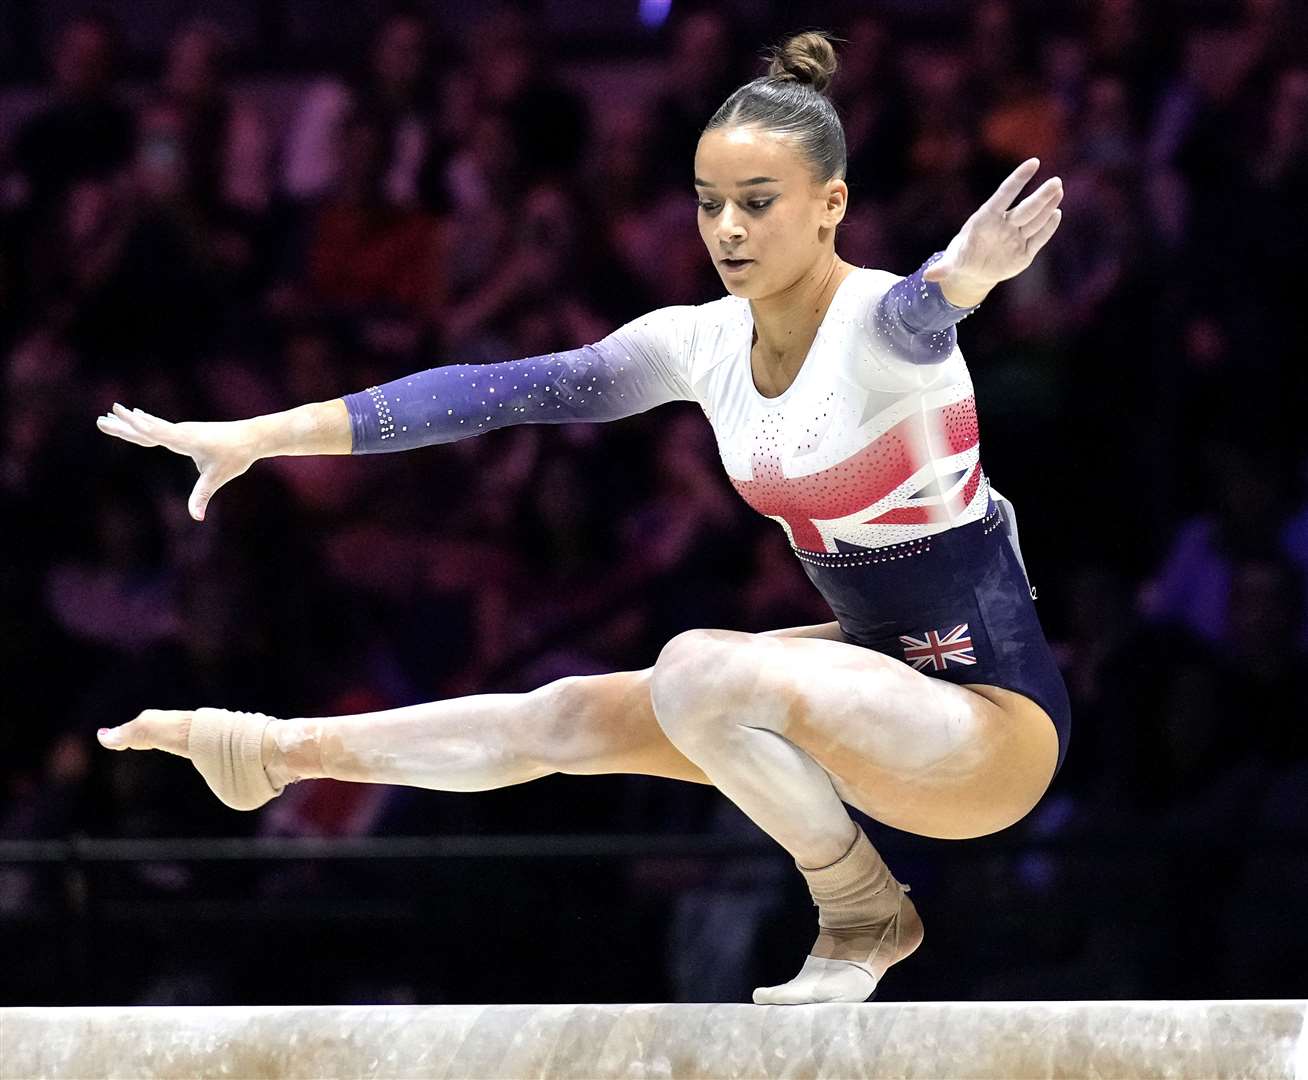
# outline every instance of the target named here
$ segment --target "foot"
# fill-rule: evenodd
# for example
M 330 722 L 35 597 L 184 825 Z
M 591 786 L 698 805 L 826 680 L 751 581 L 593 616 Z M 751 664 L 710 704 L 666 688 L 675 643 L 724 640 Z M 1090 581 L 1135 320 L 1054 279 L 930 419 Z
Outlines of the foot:
M 144 750 L 157 749 L 190 759 L 187 747 L 193 711 L 150 709 L 145 709 L 133 720 L 114 728 L 100 728 L 97 734 L 99 742 L 107 748 L 115 750 Z
M 821 928 L 814 946 L 797 975 L 787 983 L 754 989 L 753 1000 L 755 1004 L 800 1004 L 820 1002 L 859 1002 L 867 1000 L 875 991 L 886 970 L 915 951 L 923 940 L 923 925 L 914 905 L 904 894 L 910 887 L 902 886 L 897 911 L 887 919 L 870 925 L 847 928 Z
M 236 809 L 256 809 L 296 779 L 278 748 L 272 726 L 280 721 L 265 714 L 213 708 L 194 710 L 144 709 L 135 719 L 115 728 L 98 730 L 100 744 L 113 750 L 160 750 L 190 759 L 220 800 Z M 258 752 L 259 764 L 256 772 L 253 739 L 259 737 Z

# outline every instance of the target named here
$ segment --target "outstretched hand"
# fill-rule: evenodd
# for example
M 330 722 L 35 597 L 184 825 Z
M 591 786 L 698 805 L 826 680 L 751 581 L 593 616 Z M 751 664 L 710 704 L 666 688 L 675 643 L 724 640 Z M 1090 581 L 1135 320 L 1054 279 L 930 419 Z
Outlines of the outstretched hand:
M 1062 215 L 1058 205 L 1063 195 L 1062 180 L 1056 176 L 1049 179 L 1018 205 L 1010 205 L 1039 168 L 1039 158 L 1030 158 L 1017 167 L 970 217 L 947 247 L 942 257 L 923 273 L 925 281 L 941 282 L 947 280 L 954 284 L 956 293 L 988 289 L 998 282 L 1011 278 L 1027 268 L 1058 227 Z
M 200 474 L 188 501 L 188 509 L 194 520 L 203 521 L 208 502 L 216 491 L 227 482 L 244 473 L 261 456 L 254 450 L 245 421 L 211 422 L 170 422 L 136 409 L 130 410 L 116 402 L 111 412 L 97 418 L 97 426 L 102 432 L 142 446 L 163 446 L 172 451 L 192 458 Z

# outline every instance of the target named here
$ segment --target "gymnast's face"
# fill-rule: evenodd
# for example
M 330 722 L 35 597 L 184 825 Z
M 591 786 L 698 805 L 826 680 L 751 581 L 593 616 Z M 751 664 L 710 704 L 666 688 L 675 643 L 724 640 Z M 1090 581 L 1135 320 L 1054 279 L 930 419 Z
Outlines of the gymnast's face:
M 729 293 L 753 299 L 784 290 L 806 274 L 820 270 L 834 255 L 834 230 L 846 211 L 847 187 L 841 178 L 819 183 L 814 180 L 810 166 L 791 140 L 749 124 L 714 129 L 701 135 L 694 159 L 694 180 L 698 203 L 697 218 L 701 237 Z

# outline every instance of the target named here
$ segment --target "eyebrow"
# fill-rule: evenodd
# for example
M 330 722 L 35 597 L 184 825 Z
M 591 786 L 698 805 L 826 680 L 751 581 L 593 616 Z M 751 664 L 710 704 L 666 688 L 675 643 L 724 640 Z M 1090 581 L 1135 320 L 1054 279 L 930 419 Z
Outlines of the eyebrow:
M 759 176 L 741 182 L 736 186 L 743 187 L 772 182 L 779 182 L 777 178 L 765 176 Z M 712 187 L 716 186 L 709 182 L 696 177 L 694 178 L 694 186 Z

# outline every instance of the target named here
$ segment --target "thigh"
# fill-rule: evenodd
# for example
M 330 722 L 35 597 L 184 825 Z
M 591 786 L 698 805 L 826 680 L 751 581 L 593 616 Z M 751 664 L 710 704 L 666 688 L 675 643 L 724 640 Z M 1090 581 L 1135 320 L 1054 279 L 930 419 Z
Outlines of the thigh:
M 690 692 L 707 700 L 731 703 L 728 720 L 772 730 L 806 751 L 827 771 L 842 799 L 878 820 L 905 831 L 945 838 L 985 835 L 1018 821 L 1038 802 L 1052 778 L 1058 751 L 1057 734 L 1046 712 L 1024 695 L 994 687 L 962 685 L 931 677 L 894 658 L 844 641 L 801 637 L 774 637 L 711 630 L 694 632 L 680 655 L 698 654 Z
M 554 694 L 558 704 L 547 711 L 556 719 L 545 730 L 533 732 L 540 747 L 537 755 L 559 772 L 578 775 L 634 773 L 712 784 L 702 770 L 671 743 L 655 718 L 650 693 L 652 667 L 639 670 L 567 677 L 541 689 Z M 843 641 L 838 623 L 833 622 L 767 631 L 761 636 L 820 638 Z

